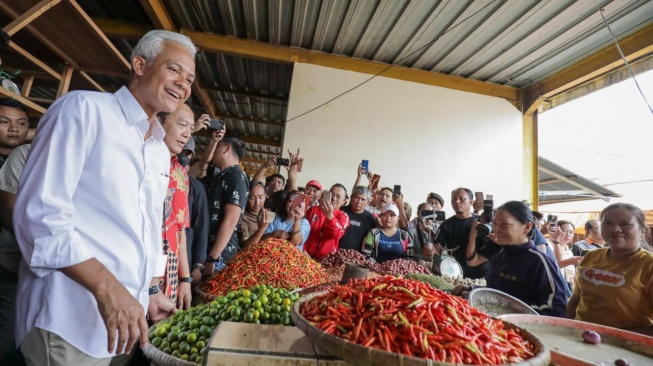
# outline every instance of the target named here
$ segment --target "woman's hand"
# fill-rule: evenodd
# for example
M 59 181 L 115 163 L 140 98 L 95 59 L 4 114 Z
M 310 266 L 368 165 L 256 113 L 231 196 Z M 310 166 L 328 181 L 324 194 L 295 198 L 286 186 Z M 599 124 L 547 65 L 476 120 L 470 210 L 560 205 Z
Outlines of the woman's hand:
M 303 205 L 300 205 L 296 207 L 293 212 L 294 214 L 294 221 L 300 221 L 304 218 L 305 212 Z
M 550 238 L 554 243 L 558 243 L 561 241 L 559 240 L 562 234 L 562 232 L 559 228 L 559 227 L 553 225 L 549 225 L 548 229 Z
M 206 114 L 202 114 L 196 121 L 193 127 L 193 133 L 195 133 L 203 129 L 208 129 L 210 125 L 210 117 Z
M 467 285 L 462 285 L 460 286 L 456 286 L 452 292 L 453 295 L 460 296 L 467 296 L 470 290 L 471 291 L 472 290 L 471 286 Z

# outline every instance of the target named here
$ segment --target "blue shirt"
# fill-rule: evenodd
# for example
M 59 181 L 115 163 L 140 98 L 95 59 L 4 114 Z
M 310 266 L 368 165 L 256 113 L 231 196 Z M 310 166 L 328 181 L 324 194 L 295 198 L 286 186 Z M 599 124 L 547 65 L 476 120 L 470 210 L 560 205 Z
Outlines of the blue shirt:
M 281 219 L 279 215 L 276 215 L 273 220 L 267 228 L 264 234 L 268 234 L 278 230 L 282 230 L 288 232 L 292 232 L 294 225 L 294 221 L 289 222 L 285 220 Z M 302 238 L 301 244 L 297 248 L 301 251 L 303 251 L 304 244 L 309 236 L 310 230 L 310 224 L 307 219 L 303 218 L 301 221 L 300 229 Z

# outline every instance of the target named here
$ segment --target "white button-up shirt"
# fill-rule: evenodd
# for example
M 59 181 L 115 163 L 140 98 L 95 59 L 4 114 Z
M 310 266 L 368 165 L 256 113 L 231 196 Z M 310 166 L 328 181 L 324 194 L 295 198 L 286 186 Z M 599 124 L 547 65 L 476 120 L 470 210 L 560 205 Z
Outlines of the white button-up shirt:
M 82 91 L 70 92 L 55 102 L 42 117 L 22 177 L 14 212 L 15 233 L 24 258 L 20 268 L 17 306 L 16 339 L 19 344 L 30 330 L 37 327 L 57 334 L 87 355 L 98 358 L 112 357 L 107 351 L 107 332 L 94 298 L 91 293 L 58 270 L 94 258 L 103 264 L 147 310 L 149 299 L 148 288 L 154 276 L 164 275 L 161 234 L 163 204 L 169 181 L 168 175 L 170 160 L 169 150 L 163 141 L 164 130 L 157 121 L 153 122 L 150 138 L 143 140 L 150 126 L 145 112 L 127 88 L 123 87 L 114 94 Z

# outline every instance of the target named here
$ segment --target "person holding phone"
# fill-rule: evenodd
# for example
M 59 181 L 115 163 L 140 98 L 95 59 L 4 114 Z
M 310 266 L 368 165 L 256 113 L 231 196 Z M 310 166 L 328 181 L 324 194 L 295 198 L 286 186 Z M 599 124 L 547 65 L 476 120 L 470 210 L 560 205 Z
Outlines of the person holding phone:
M 298 191 L 292 191 L 287 193 L 284 205 L 280 205 L 275 217 L 265 231 L 263 238 L 272 237 L 280 237 L 289 241 L 301 251 L 303 250 L 304 244 L 308 238 L 311 229 L 310 224 L 304 217 L 305 209 L 305 197 L 303 193 Z
M 574 319 L 637 332 L 651 336 L 653 331 L 653 253 L 644 250 L 641 243 L 651 241 L 651 232 L 646 222 L 646 217 L 641 209 L 629 203 L 616 203 L 608 206 L 601 213 L 601 233 L 607 245 L 603 248 L 590 251 L 581 261 L 578 267 L 574 292 L 567 306 L 567 318 Z
M 370 199 L 370 192 L 368 187 L 364 186 L 356 186 L 352 192 L 350 202 L 348 206 L 344 206 L 340 209 L 346 213 L 349 218 L 350 224 L 339 243 L 339 248 L 361 251 L 361 243 L 370 230 L 377 227 L 376 217 L 365 209 Z
M 305 243 L 304 250 L 308 255 L 316 260 L 320 260 L 328 255 L 336 252 L 338 248 L 339 242 L 350 224 L 348 216 L 340 209 L 349 198 L 345 187 L 339 183 L 335 183 L 328 192 L 323 192 L 319 206 L 313 207 L 309 210 L 306 216 L 309 221 L 311 228 L 308 239 Z
M 246 208 L 238 230 L 239 249 L 243 250 L 251 245 L 259 242 L 262 238 L 272 219 L 270 211 L 263 207 L 267 197 L 263 183 L 258 181 L 251 181 L 250 188 Z
M 433 242 L 437 233 L 440 223 L 437 219 L 436 211 L 432 205 L 427 202 L 419 204 L 417 210 L 418 215 L 415 219 L 411 221 L 408 231 L 413 240 L 413 255 L 416 260 L 432 260 L 434 251 L 433 248 Z

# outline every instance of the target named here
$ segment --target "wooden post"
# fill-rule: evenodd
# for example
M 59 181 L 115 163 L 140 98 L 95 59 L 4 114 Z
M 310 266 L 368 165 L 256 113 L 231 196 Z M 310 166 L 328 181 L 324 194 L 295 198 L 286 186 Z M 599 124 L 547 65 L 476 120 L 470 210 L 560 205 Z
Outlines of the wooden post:
M 56 98 L 57 99 L 68 92 L 72 76 L 74 69 L 70 66 L 66 66 L 64 69 L 60 82 L 57 93 Z
M 523 115 L 523 158 L 524 170 L 523 174 L 524 178 L 524 199 L 530 204 L 532 210 L 537 210 L 539 205 L 539 185 L 538 162 L 538 125 L 537 110 L 532 113 Z
M 29 75 L 31 76 L 25 76 L 24 79 L 21 92 L 22 96 L 26 98 L 29 96 L 33 82 L 34 78 L 34 76 Z

